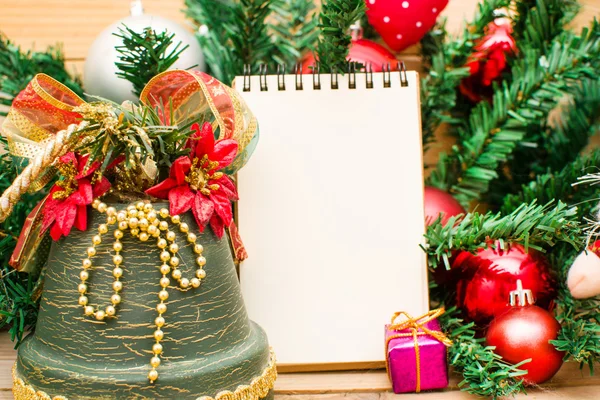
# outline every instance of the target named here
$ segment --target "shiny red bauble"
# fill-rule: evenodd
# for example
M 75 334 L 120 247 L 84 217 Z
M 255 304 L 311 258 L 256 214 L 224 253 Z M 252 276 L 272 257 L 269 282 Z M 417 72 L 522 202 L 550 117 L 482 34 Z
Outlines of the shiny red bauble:
M 424 192 L 424 198 L 425 220 L 427 225 L 430 225 L 436 221 L 440 214 L 442 214 L 442 225 L 445 225 L 449 218 L 460 214 L 464 214 L 465 210 L 457 200 L 450 194 L 440 189 L 432 187 L 425 187 Z
M 448 0 L 366 0 L 367 10 L 367 14 L 369 22 L 375 29 L 390 48 L 395 51 L 400 51 L 418 42 L 434 25 L 440 12 L 446 7 Z
M 481 249 L 475 254 L 464 251 L 457 254 L 451 261 L 451 278 L 446 277 L 447 282 L 456 282 L 457 300 L 458 307 L 462 309 L 468 319 L 474 321 L 480 325 L 486 324 L 493 318 L 503 313 L 509 309 L 508 296 L 515 287 L 517 280 L 521 280 L 524 286 L 531 290 L 538 306 L 549 309 L 556 294 L 556 283 L 550 272 L 550 267 L 548 262 L 542 254 L 531 249 L 527 253 L 522 245 L 514 244 L 506 250 L 495 249 L 491 247 Z
M 526 383 L 538 384 L 546 381 L 556 374 L 563 362 L 564 353 L 557 350 L 549 341 L 556 339 L 561 327 L 556 319 L 547 311 L 535 305 L 515 306 L 493 320 L 488 329 L 486 340 L 487 345 L 496 347 L 494 352 L 502 357 L 506 361 L 512 364 L 516 364 L 531 357 L 531 361 L 521 366 L 520 369 L 529 371 L 523 377 Z
M 391 68 L 395 68 L 397 61 L 396 57 L 388 50 L 383 46 L 367 39 L 357 39 L 352 41 L 349 49 L 348 60 L 371 66 L 373 72 L 381 72 L 384 65 L 390 64 Z M 302 61 L 302 74 L 308 74 L 313 72 L 311 67 L 315 65 L 314 55 L 310 53 Z

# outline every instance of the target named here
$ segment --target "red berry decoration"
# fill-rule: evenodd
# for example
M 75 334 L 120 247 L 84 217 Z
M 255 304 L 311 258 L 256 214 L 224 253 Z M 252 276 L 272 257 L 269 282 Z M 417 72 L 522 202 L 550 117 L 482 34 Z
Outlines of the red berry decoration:
M 440 214 L 442 214 L 442 225 L 445 225 L 449 218 L 460 214 L 464 214 L 465 210 L 453 196 L 442 190 L 432 187 L 425 187 L 424 196 L 425 222 L 428 226 L 437 220 Z
M 385 42 L 392 50 L 397 52 L 419 42 L 420 40 L 434 25 L 440 12 L 447 6 L 449 0 L 366 0 L 367 10 L 367 14 L 369 22 L 380 35 Z
M 348 60 L 371 66 L 373 72 L 381 72 L 384 65 L 390 64 L 393 69 L 397 62 L 396 57 L 388 50 L 383 46 L 367 39 L 357 39 L 352 41 L 349 49 Z M 315 59 L 313 54 L 309 53 L 302 61 L 302 73 L 307 74 L 312 73 L 312 69 L 310 67 L 315 65 Z
M 516 364 L 524 360 L 531 359 L 531 361 L 524 364 L 519 368 L 528 372 L 522 377 L 526 383 L 533 384 L 543 383 L 553 377 L 562 365 L 564 353 L 557 350 L 549 341 L 556 339 L 560 329 L 560 325 L 550 312 L 535 305 L 531 290 L 523 290 L 522 281 L 517 280 L 517 290 L 510 292 L 510 300 L 511 308 L 503 314 L 494 319 L 490 325 L 486 337 L 487 345 L 496 347 L 494 352 L 510 363 Z
M 495 247 L 490 246 L 479 250 L 477 254 L 462 251 L 455 256 L 451 263 L 452 268 L 450 272 L 457 284 L 457 305 L 465 311 L 466 317 L 480 325 L 488 323 L 493 318 L 503 313 L 510 307 L 507 302 L 507 297 L 520 279 L 538 300 L 538 305 L 544 308 L 549 308 L 556 294 L 556 284 L 551 274 L 548 262 L 542 254 L 531 249 L 527 253 L 522 245 L 512 244 L 508 249 L 502 250 L 498 242 Z

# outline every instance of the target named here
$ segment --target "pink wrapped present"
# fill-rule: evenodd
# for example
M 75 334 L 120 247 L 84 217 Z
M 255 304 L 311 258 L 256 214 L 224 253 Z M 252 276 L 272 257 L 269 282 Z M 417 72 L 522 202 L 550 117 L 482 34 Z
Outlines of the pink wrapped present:
M 447 346 L 453 344 L 440 329 L 440 325 L 436 318 L 445 312 L 443 308 L 432 311 L 418 318 L 413 318 L 402 311 L 393 315 L 391 324 L 386 326 L 386 367 L 395 393 L 418 392 L 424 390 L 439 389 L 447 387 L 448 381 Z

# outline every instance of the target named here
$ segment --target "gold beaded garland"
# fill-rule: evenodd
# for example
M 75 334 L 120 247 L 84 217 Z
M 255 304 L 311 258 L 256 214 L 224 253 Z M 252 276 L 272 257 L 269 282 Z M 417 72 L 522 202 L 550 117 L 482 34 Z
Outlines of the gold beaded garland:
M 161 342 L 165 336 L 161 328 L 166 324 L 163 315 L 167 310 L 165 302 L 169 297 L 168 289 L 172 281 L 167 276 L 169 272 L 181 290 L 186 291 L 190 289 L 200 287 L 202 279 L 206 278 L 206 273 L 203 268 L 207 261 L 202 255 L 204 249 L 202 245 L 196 243 L 197 235 L 189 232 L 189 225 L 181 221 L 181 217 L 177 215 L 171 216 L 166 207 L 156 212 L 151 203 L 139 202 L 134 205 L 130 205 L 124 210 L 117 210 L 96 199 L 91 206 L 102 213 L 106 213 L 107 223 L 98 225 L 98 234 L 92 237 L 92 246 L 86 249 L 87 257 L 83 259 L 82 266 L 79 276 L 81 282 L 78 286 L 78 304 L 83 307 L 84 314 L 98 321 L 103 321 L 107 318 L 117 317 L 117 307 L 121 302 L 120 292 L 123 288 L 123 284 L 120 280 L 124 272 L 122 266 L 124 259 L 120 253 L 124 247 L 120 241 L 123 237 L 124 231 L 129 230 L 130 234 L 143 242 L 148 241 L 152 237 L 157 239 L 156 245 L 161 250 L 159 256 L 162 263 L 158 268 L 162 276 L 159 281 L 161 289 L 158 293 L 159 302 L 156 307 L 158 315 L 155 320 L 156 329 L 153 336 L 156 341 L 153 345 L 152 350 L 153 355 L 150 361 L 151 369 L 148 374 L 148 378 L 152 384 L 158 377 L 157 367 L 161 364 L 160 355 L 164 352 Z M 87 296 L 88 287 L 86 283 L 90 276 L 90 270 L 93 265 L 91 258 L 97 255 L 96 246 L 102 244 L 102 235 L 108 233 L 110 224 L 117 226 L 113 234 L 115 241 L 112 246 L 115 253 L 112 258 L 114 266 L 112 274 L 114 278 L 112 285 L 114 293 L 110 299 L 110 304 L 102 310 L 89 305 L 89 300 Z M 181 260 L 176 256 L 180 249 L 179 245 L 175 243 L 176 237 L 175 232 L 169 229 L 169 221 L 173 224 L 179 226 L 179 231 L 183 233 L 197 256 L 196 260 L 197 266 L 195 277 L 187 278 L 183 277 L 182 271 L 178 268 Z

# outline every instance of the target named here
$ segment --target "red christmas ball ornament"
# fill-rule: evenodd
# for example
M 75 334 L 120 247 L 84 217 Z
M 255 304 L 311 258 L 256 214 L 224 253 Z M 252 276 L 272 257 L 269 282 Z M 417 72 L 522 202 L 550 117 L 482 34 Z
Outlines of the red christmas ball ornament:
M 556 294 L 556 283 L 550 272 L 549 264 L 545 257 L 540 253 L 531 249 L 527 253 L 522 245 L 514 244 L 503 251 L 498 242 L 495 248 L 491 246 L 481 249 L 475 254 L 463 250 L 455 256 L 451 263 L 451 275 L 456 278 L 457 304 L 465 313 L 467 318 L 481 325 L 488 323 L 491 319 L 501 314 L 510 308 L 507 299 L 510 292 L 520 279 L 538 300 L 538 305 L 549 309 Z
M 368 21 L 380 35 L 385 42 L 392 50 L 397 52 L 419 42 L 422 37 L 434 26 L 438 16 L 448 3 L 448 0 L 366 0 Z
M 557 350 L 549 341 L 556 339 L 561 326 L 549 311 L 534 305 L 533 296 L 530 290 L 523 290 L 523 283 L 518 279 L 517 284 L 517 290 L 511 292 L 510 297 L 511 308 L 507 311 L 493 320 L 490 325 L 486 337 L 486 345 L 495 346 L 494 352 L 502 357 L 505 361 L 515 364 L 528 359 L 532 360 L 522 365 L 520 369 L 527 370 L 527 374 L 522 376 L 525 382 L 531 384 L 540 384 L 550 379 L 560 368 L 563 362 L 564 353 Z
M 507 67 L 507 56 L 518 53 L 516 42 L 512 35 L 513 32 L 510 20 L 506 18 L 499 18 L 489 24 L 486 28 L 486 34 L 474 48 L 475 52 L 470 56 L 467 65 L 470 70 L 470 76 L 462 81 L 459 87 L 462 94 L 470 100 L 474 102 L 478 102 L 483 98 L 490 98 L 493 94 L 493 83 L 499 79 Z
M 449 218 L 466 212 L 458 201 L 450 194 L 440 189 L 432 187 L 425 187 L 424 192 L 424 201 L 425 221 L 428 226 L 435 222 L 442 213 L 442 225 L 445 225 Z
M 377 43 L 367 39 L 357 39 L 352 41 L 349 49 L 348 60 L 371 66 L 373 72 L 381 72 L 384 65 L 390 64 L 392 67 L 396 65 L 397 61 L 396 57 L 388 50 L 383 46 Z M 312 73 L 311 67 L 315 65 L 314 53 L 308 53 L 302 61 L 302 73 L 307 74 Z

